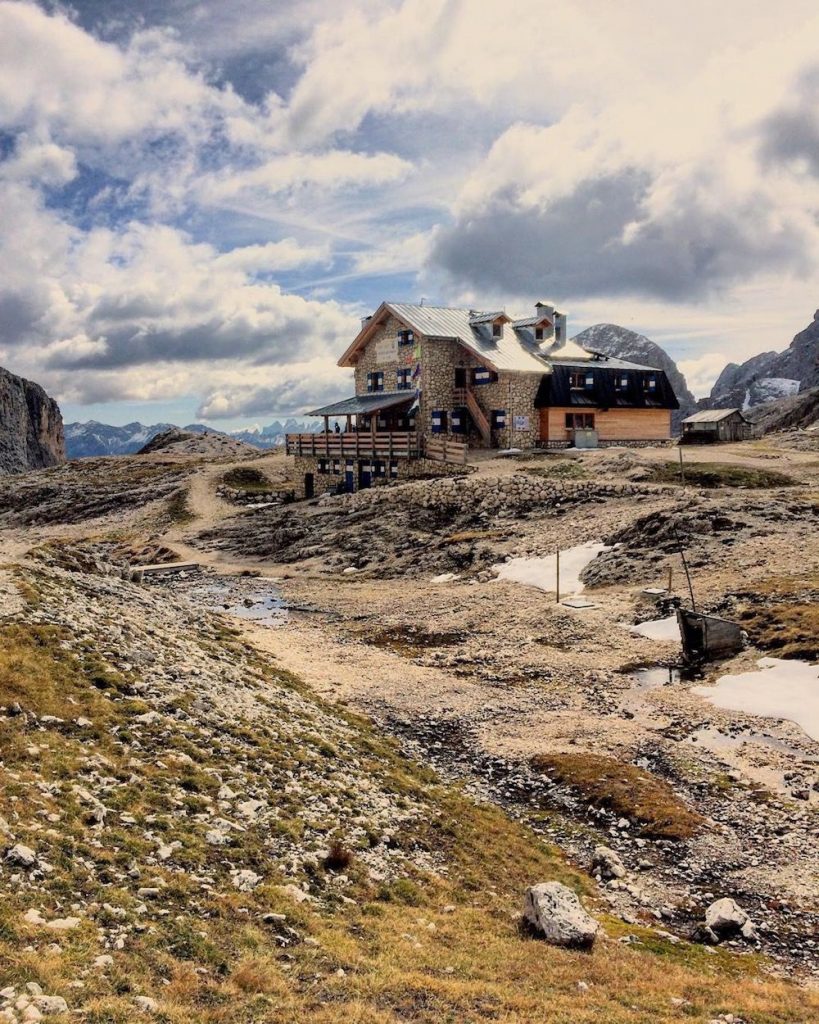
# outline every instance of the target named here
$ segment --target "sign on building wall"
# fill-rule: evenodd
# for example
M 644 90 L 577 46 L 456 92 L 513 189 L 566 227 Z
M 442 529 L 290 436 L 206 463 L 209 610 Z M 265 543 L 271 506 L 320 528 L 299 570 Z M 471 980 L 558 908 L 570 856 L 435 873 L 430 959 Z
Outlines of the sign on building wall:
M 530 421 L 528 416 L 515 416 L 513 422 L 514 430 L 529 430 Z
M 386 338 L 377 342 L 375 348 L 375 358 L 377 363 L 397 362 L 397 341 L 393 338 Z

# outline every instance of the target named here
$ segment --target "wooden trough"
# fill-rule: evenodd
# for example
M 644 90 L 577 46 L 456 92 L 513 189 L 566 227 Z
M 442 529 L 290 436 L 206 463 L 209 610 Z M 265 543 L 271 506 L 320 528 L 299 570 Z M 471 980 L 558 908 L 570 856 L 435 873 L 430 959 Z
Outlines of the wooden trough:
M 684 660 L 689 663 L 708 661 L 732 656 L 743 648 L 743 634 L 740 626 L 731 621 L 685 609 L 678 608 L 676 614 L 681 637 Z

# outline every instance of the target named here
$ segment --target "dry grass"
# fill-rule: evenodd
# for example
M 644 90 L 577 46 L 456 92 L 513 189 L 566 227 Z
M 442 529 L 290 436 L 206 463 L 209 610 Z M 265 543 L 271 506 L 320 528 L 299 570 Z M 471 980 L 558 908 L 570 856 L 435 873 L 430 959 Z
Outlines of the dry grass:
M 798 481 L 787 475 L 774 470 L 755 467 L 748 467 L 727 463 L 705 463 L 685 462 L 684 469 L 685 484 L 711 489 L 729 487 L 756 489 L 798 485 Z M 668 462 L 653 466 L 645 479 L 651 482 L 666 484 L 677 484 L 681 483 L 679 462 Z
M 505 539 L 508 535 L 508 531 L 496 529 L 491 529 L 487 530 L 467 530 L 458 532 L 451 534 L 443 539 L 443 544 L 455 544 L 464 543 L 482 540 L 497 539 Z
M 760 584 L 755 592 L 742 592 L 738 595 L 740 602 L 739 620 L 755 646 L 780 657 L 813 661 L 819 659 L 819 579 L 815 573 L 804 577 L 774 577 Z
M 666 782 L 643 770 L 617 760 L 588 753 L 559 753 L 538 756 L 532 759 L 533 766 L 560 782 L 573 787 L 589 802 L 640 823 L 642 834 L 649 837 L 677 840 L 690 838 L 703 826 L 704 820 L 678 797 Z
M 226 883 L 218 850 L 205 865 L 196 861 L 207 853 L 193 844 L 185 852 L 194 870 L 182 873 L 157 865 L 145 873 L 165 880 L 160 915 L 151 908 L 143 929 L 129 930 L 123 950 L 112 950 L 114 967 L 101 971 L 90 966 L 101 950 L 93 920 L 52 945 L 53 936 L 22 924 L 22 913 L 34 902 L 48 912 L 66 913 L 74 902 L 86 912 L 105 903 L 133 914 L 136 896 L 109 873 L 143 861 L 153 848 L 142 837 L 145 819 L 163 807 L 164 793 L 180 781 L 180 768 L 166 767 L 146 749 L 141 766 L 117 742 L 131 717 L 145 708 L 127 696 L 127 680 L 105 668 L 93 651 L 71 653 L 71 638 L 53 628 L 17 626 L 0 629 L 0 706 L 18 699 L 29 713 L 58 715 L 67 722 L 85 714 L 95 725 L 80 736 L 66 726 L 37 726 L 23 716 L 0 716 L 0 812 L 14 823 L 20 839 L 38 848 L 55 867 L 37 898 L 0 878 L 0 977 L 6 985 L 38 981 L 48 993 L 65 996 L 75 1018 L 91 1024 L 137 1024 L 147 1018 L 132 1002 L 137 993 L 157 998 L 159 1024 L 339 1024 L 455 1024 L 480 1022 L 574 1024 L 668 1024 L 732 1013 L 757 1024 L 790 1024 L 817 1019 L 818 995 L 761 974 L 759 960 L 662 940 L 653 930 L 603 918 L 607 934 L 590 955 L 556 949 L 521 935 L 517 915 L 526 885 L 556 877 L 591 899 L 592 883 L 495 807 L 479 806 L 405 761 L 358 719 L 347 717 L 363 756 L 370 757 L 372 783 L 428 801 L 429 815 L 402 843 L 434 853 L 443 867 L 435 873 L 412 872 L 385 885 L 352 870 L 354 902 L 295 905 L 272 882 L 241 894 Z M 118 781 L 115 810 L 137 815 L 141 828 L 105 827 L 105 842 L 96 842 L 69 788 L 89 756 L 105 758 L 105 773 Z M 203 760 L 185 770 L 185 788 L 193 801 L 215 783 L 204 771 L 209 745 L 189 738 L 182 721 L 160 737 L 165 751 L 180 743 Z M 303 755 L 296 745 L 278 752 L 267 744 L 261 724 L 242 726 L 248 742 L 262 760 Z M 250 829 L 237 838 L 246 863 L 263 863 L 263 840 Z M 280 941 L 278 926 L 262 920 L 267 912 L 284 913 L 295 937 Z M 282 801 L 279 825 L 297 828 L 298 809 Z M 190 819 L 178 818 L 178 831 L 167 836 L 190 844 Z M 213 875 L 214 883 L 205 892 L 194 878 L 196 870 Z M 60 815 L 60 822 L 45 829 L 38 822 L 48 813 Z M 25 750 L 32 741 L 42 749 L 35 763 Z M 626 931 L 638 939 L 632 946 L 616 942 Z M 40 776 L 51 784 L 45 790 L 33 783 Z

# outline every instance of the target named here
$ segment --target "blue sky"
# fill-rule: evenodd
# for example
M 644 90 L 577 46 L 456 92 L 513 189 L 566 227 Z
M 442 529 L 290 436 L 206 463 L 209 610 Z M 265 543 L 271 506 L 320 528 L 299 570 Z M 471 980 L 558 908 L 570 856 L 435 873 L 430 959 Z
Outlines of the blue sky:
M 819 55 L 819 18 L 812 3 L 710 2 L 495 0 L 144 0 L 138 3 L 77 0 L 71 4 L 0 0 L 0 364 L 43 383 L 59 399 L 67 419 L 204 421 L 226 428 L 287 416 L 349 392 L 349 375 L 334 365 L 364 315 L 385 298 L 525 311 L 543 297 L 569 308 L 571 330 L 608 320 L 643 332 L 668 348 L 701 395 L 726 363 L 785 346 L 819 306 Z

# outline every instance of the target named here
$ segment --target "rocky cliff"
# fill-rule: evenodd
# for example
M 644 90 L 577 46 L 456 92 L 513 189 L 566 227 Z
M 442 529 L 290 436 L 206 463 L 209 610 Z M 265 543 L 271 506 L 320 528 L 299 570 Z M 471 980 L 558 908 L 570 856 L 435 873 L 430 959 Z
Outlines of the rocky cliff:
M 65 461 L 65 444 L 62 417 L 57 403 L 38 385 L 0 368 L 0 475 L 14 473 L 58 464 Z
M 753 356 L 742 364 L 730 363 L 724 368 L 712 389 L 710 396 L 700 402 L 702 408 L 750 407 L 776 400 L 785 399 L 802 391 L 819 386 L 819 309 L 810 324 L 796 335 L 788 348 L 784 352 L 769 351 Z
M 679 432 L 680 421 L 697 409 L 696 400 L 688 388 L 685 378 L 672 358 L 658 345 L 645 336 L 615 324 L 601 323 L 588 328 L 573 339 L 584 348 L 665 371 L 680 404 L 680 409 L 673 413 L 672 425 L 675 432 Z

